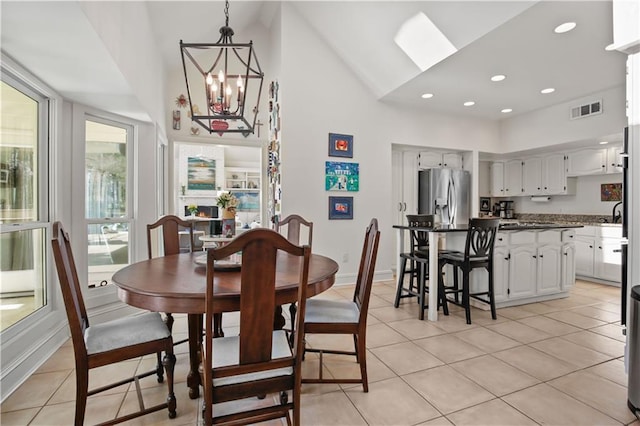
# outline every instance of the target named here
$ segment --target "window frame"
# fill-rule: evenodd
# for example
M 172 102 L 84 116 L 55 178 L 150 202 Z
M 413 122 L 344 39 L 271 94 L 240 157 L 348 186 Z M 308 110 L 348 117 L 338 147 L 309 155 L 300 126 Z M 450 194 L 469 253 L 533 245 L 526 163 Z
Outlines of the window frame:
M 57 97 L 54 92 L 43 86 L 11 60 L 3 54 L 0 66 L 0 79 L 7 84 L 34 100 L 38 103 L 38 119 L 37 152 L 36 161 L 38 173 L 37 196 L 36 220 L 30 222 L 5 224 L 0 221 L 0 234 L 42 229 L 44 242 L 42 257 L 44 262 L 42 266 L 43 274 L 43 290 L 46 302 L 43 306 L 20 320 L 5 330 L 0 331 L 0 341 L 10 341 L 22 335 L 57 309 L 59 300 L 55 285 L 57 284 L 54 274 L 53 259 L 48 241 L 50 240 L 52 227 L 51 214 L 53 207 L 50 203 L 51 198 L 51 192 L 55 186 L 55 177 L 50 166 L 54 154 L 55 134 L 55 125 L 57 113 Z

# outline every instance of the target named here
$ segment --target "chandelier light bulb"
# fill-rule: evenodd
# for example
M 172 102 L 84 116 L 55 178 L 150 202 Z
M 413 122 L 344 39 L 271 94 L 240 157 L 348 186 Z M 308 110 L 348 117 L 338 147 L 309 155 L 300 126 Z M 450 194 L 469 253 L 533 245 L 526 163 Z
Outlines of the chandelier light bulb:
M 238 88 L 242 88 L 243 86 L 243 82 L 241 77 L 239 76 L 238 75 L 237 84 Z
M 212 73 L 208 73 L 206 78 L 206 82 L 210 87 L 213 83 L 213 78 L 211 74 Z
M 222 70 L 220 70 L 218 74 L 218 80 L 221 82 L 219 83 L 223 83 L 225 79 L 225 76 Z

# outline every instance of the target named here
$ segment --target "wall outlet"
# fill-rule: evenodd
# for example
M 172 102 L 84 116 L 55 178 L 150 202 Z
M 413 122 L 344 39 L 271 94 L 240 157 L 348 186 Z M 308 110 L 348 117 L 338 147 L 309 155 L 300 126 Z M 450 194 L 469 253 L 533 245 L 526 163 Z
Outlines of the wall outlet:
M 343 263 L 347 263 L 348 261 L 348 253 L 344 253 L 342 257 L 342 261 Z

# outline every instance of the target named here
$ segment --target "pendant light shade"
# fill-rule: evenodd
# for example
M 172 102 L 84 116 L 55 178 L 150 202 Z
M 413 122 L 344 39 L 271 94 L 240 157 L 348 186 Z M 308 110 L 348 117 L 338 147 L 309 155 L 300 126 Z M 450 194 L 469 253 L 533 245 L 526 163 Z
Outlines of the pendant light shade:
M 221 136 L 225 133 L 241 133 L 247 136 L 254 132 L 256 123 L 264 75 L 257 59 L 252 41 L 248 43 L 234 43 L 232 39 L 234 32 L 229 26 L 228 0 L 225 9 L 226 25 L 220 28 L 220 39 L 215 43 L 184 43 L 181 39 L 180 47 L 190 110 L 191 119 L 210 133 L 216 133 Z

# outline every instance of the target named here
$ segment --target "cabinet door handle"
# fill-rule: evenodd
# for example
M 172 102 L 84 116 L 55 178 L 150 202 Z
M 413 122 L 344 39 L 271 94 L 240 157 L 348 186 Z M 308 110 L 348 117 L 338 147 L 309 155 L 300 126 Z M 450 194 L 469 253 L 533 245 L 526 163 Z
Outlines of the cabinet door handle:
M 503 241 L 503 238 L 498 238 L 499 241 Z
M 602 247 L 600 246 L 597 248 L 602 249 Z
M 402 211 L 402 202 L 399 202 L 399 211 Z
M 532 258 L 534 258 L 534 259 L 538 257 L 535 255 L 533 255 Z
M 567 256 L 568 256 L 568 253 L 565 252 L 564 255 Z
M 539 255 L 540 258 L 543 258 L 543 255 Z
M 404 202 L 403 205 L 403 211 L 406 211 L 406 202 Z
M 621 253 L 622 251 L 622 249 L 614 249 L 613 252 L 616 253 Z
M 589 245 L 589 248 L 593 248 L 593 246 L 591 245 Z

